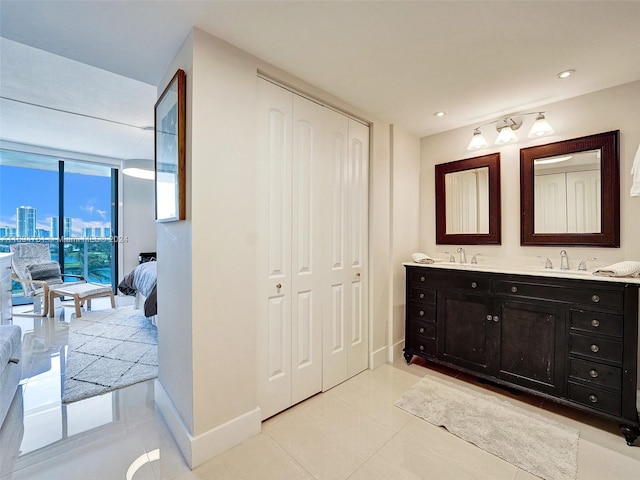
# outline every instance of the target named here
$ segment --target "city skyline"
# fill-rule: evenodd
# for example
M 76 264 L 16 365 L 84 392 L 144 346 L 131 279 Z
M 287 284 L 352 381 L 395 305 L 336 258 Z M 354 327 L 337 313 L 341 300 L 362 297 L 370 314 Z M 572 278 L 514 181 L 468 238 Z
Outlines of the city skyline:
M 33 218 L 22 218 L 23 224 L 36 238 L 38 233 L 50 232 L 48 238 L 58 237 L 58 233 L 52 233 L 58 227 L 58 171 L 0 165 L 0 237 L 7 238 L 1 233 L 16 233 L 10 237 L 22 236 L 20 230 L 20 216 L 18 212 L 21 207 L 33 209 Z M 85 228 L 91 228 L 95 234 L 96 227 L 104 234 L 106 227 L 111 233 L 111 176 L 103 176 L 64 172 L 65 194 L 64 202 L 65 216 L 64 237 L 85 238 Z M 25 188 L 29 184 L 38 188 Z

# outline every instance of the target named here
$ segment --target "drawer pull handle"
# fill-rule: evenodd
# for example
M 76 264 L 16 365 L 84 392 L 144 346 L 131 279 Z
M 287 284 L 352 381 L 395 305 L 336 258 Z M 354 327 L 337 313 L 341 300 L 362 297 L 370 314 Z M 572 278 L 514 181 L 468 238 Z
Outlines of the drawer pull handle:
M 486 318 L 488 321 L 492 321 L 492 314 L 491 316 L 490 314 L 486 316 Z
M 599 375 L 598 371 L 594 369 L 592 369 L 589 371 L 589 375 L 593 378 L 597 378 Z
M 598 401 L 598 397 L 596 395 L 592 394 L 587 398 L 593 403 L 597 403 Z
M 420 293 L 419 298 L 422 299 L 425 297 L 424 293 Z
M 423 282 L 427 279 L 423 276 L 421 276 L 420 281 Z
M 420 316 L 424 316 L 425 312 L 422 310 L 420 310 L 419 313 Z
M 512 286 L 511 288 L 511 292 L 513 293 L 517 293 L 518 289 L 516 286 Z
M 419 331 L 420 333 L 424 333 L 425 331 L 424 327 L 420 327 Z
M 598 345 L 596 344 L 592 344 L 590 347 L 591 351 L 595 353 L 597 353 L 599 350 L 600 349 Z
M 592 295 L 592 297 L 591 298 L 594 303 L 598 303 L 600 301 L 600 297 L 597 295 Z
M 596 319 L 592 319 L 591 321 L 591 325 L 595 328 L 598 328 L 600 325 L 600 321 Z
M 420 345 L 419 348 L 421 351 L 424 351 L 424 346 L 422 345 Z
M 471 287 L 475 289 L 476 287 L 477 289 L 477 284 L 475 281 L 471 283 Z
M 499 320 L 499 316 L 495 315 L 497 316 L 493 316 L 493 320 L 494 322 L 498 322 Z

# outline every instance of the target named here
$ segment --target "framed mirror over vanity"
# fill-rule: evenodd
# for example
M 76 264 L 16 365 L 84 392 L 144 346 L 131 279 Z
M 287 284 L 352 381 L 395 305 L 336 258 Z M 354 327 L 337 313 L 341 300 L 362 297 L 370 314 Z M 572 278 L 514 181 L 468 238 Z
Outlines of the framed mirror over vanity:
M 483 156 L 441 164 L 435 166 L 436 210 L 436 244 L 501 244 L 500 175 L 500 153 L 495 153 Z
M 521 183 L 521 246 L 560 245 L 600 247 L 620 247 L 620 186 L 619 131 L 617 130 L 548 144 L 520 149 Z

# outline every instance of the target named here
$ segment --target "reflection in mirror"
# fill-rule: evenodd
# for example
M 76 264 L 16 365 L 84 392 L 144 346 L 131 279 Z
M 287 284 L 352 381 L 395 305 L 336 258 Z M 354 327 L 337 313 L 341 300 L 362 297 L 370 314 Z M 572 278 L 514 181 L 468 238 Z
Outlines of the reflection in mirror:
M 564 155 L 534 159 L 534 191 L 535 233 L 601 233 L 601 191 L 600 149 Z
M 620 213 L 619 130 L 520 149 L 521 185 L 521 245 L 558 245 L 614 247 L 620 247 Z
M 489 233 L 489 187 L 488 183 L 489 177 L 489 167 L 484 167 L 445 174 L 446 216 L 446 234 Z
M 436 206 L 436 244 L 501 244 L 500 195 L 500 153 L 495 153 L 479 157 L 441 164 L 435 166 Z

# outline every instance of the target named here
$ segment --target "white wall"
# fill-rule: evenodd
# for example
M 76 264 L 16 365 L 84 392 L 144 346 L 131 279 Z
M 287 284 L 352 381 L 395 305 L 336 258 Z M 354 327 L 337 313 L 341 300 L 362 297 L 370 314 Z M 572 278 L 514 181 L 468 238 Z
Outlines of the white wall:
M 122 247 L 123 266 L 120 272 L 120 280 L 138 264 L 138 257 L 141 252 L 147 252 L 156 251 L 156 231 L 154 197 L 154 181 L 122 175 L 122 220 L 120 236 L 127 238 Z
M 392 319 L 389 325 L 389 362 L 401 355 L 404 344 L 405 320 L 405 269 L 402 263 L 411 259 L 411 254 L 419 250 L 419 225 L 420 221 L 419 210 L 420 184 L 420 139 L 393 125 L 391 142 L 392 148 L 392 209 L 391 235 L 392 253 L 392 273 L 393 310 Z
M 546 117 L 556 131 L 553 135 L 534 140 L 526 138 L 534 116 L 525 117 L 525 125 L 517 132 L 522 141 L 499 148 L 493 146 L 474 152 L 467 151 L 466 148 L 476 125 L 458 129 L 421 139 L 420 202 L 420 246 L 427 253 L 444 257 L 442 252 L 451 250 L 452 246 L 435 245 L 435 216 L 434 187 L 435 165 L 496 152 L 501 152 L 502 246 L 466 246 L 468 259 L 474 253 L 481 252 L 489 257 L 480 257 L 479 262 L 517 262 L 534 265 L 541 261 L 535 257 L 541 255 L 548 256 L 556 266 L 560 262 L 559 252 L 563 247 L 520 247 L 520 229 L 519 152 L 520 148 L 549 143 L 607 131 L 620 130 L 621 222 L 621 248 L 567 247 L 571 268 L 575 269 L 582 258 L 597 257 L 598 261 L 588 264 L 595 267 L 623 260 L 640 260 L 640 221 L 640 198 L 629 198 L 631 182 L 630 172 L 634 156 L 640 141 L 640 80 L 632 83 L 536 108 L 547 112 Z M 484 134 L 489 143 L 496 137 Z M 490 126 L 482 129 L 483 133 L 491 131 Z
M 371 153 L 370 196 L 371 224 L 370 247 L 371 330 L 370 339 L 371 365 L 384 362 L 388 338 L 392 262 L 390 230 L 390 125 L 375 119 L 332 96 L 196 28 L 168 69 L 162 84 L 166 84 L 178 68 L 185 69 L 187 77 L 187 221 L 158 224 L 157 234 L 158 268 L 159 379 L 156 401 L 189 464 L 195 466 L 261 430 L 257 405 L 256 330 L 256 208 L 258 200 L 255 191 L 256 89 L 258 72 L 371 123 Z

